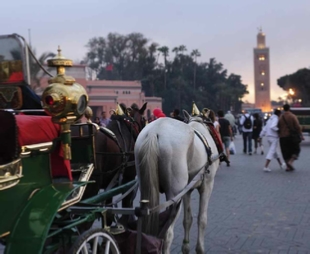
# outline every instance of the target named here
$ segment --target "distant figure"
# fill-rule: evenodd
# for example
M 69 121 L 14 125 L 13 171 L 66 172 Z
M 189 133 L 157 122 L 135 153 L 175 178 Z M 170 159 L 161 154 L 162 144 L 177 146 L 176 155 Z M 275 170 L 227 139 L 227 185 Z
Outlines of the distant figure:
M 100 118 L 99 117 L 95 117 L 94 124 L 95 122 L 98 126 L 102 126 L 100 120 Z
M 263 122 L 260 117 L 258 113 L 256 113 L 252 116 L 254 116 L 253 127 L 252 138 L 254 141 L 254 155 L 255 153 L 256 155 L 258 146 L 261 148 L 261 153 L 263 156 L 264 152 L 263 146 L 262 144 L 262 140 L 259 135 L 260 135 L 261 132 L 263 127 Z
M 107 118 L 106 113 L 104 110 L 101 115 L 102 116 L 100 120 L 101 124 L 101 126 L 106 127 L 110 122 L 111 121 L 110 118 Z
M 220 125 L 216 118 L 216 116 L 213 110 L 210 110 L 209 117 L 211 120 L 217 132 L 221 142 L 222 142 L 221 138 L 220 129 Z
M 150 123 L 155 120 L 157 119 L 155 117 L 152 113 L 148 119 L 148 123 Z
M 156 120 L 157 119 L 162 117 L 166 117 L 166 116 L 162 111 L 161 109 L 157 108 L 153 110 L 153 114 Z
M 233 114 L 232 115 L 231 111 L 227 111 L 227 112 L 224 117 L 226 119 L 230 122 L 231 127 L 233 131 L 234 136 L 236 133 L 235 118 Z
M 253 116 L 251 116 L 246 110 L 243 115 L 242 114 L 239 120 L 242 127 L 243 143 L 243 153 L 246 154 L 252 155 L 252 141 L 253 123 L 254 121 Z
M 298 159 L 298 158 L 300 151 L 300 142 L 294 140 L 291 134 L 295 132 L 300 135 L 301 139 L 299 140 L 303 140 L 304 138 L 302 134 L 302 130 L 298 120 L 296 116 L 291 112 L 290 111 L 290 105 L 286 104 L 283 106 L 284 112 L 279 119 L 279 121 L 278 125 L 279 129 L 280 145 L 283 157 L 286 163 L 287 167 L 286 171 L 292 171 L 296 168 L 293 167 L 293 162 Z
M 171 112 L 171 117 L 175 119 L 183 122 L 185 120 L 178 114 L 180 113 L 179 109 L 174 109 L 172 113 Z
M 259 135 L 260 137 L 261 138 L 265 136 L 267 137 L 267 139 L 269 146 L 269 150 L 267 154 L 266 159 L 265 165 L 263 169 L 265 172 L 269 172 L 272 170 L 268 167 L 270 162 L 274 157 L 278 162 L 279 164 L 282 169 L 286 169 L 286 164 L 281 162 L 280 156 L 277 151 L 278 143 L 279 143 L 278 124 L 278 120 L 281 114 L 280 110 L 275 109 L 273 114 L 269 119 Z
M 218 113 L 218 117 L 219 117 L 218 121 L 220 126 L 220 132 L 222 141 L 224 145 L 227 159 L 227 165 L 229 168 L 230 164 L 230 160 L 229 162 L 230 155 L 230 151 L 229 149 L 230 143 L 233 139 L 233 136 L 232 129 L 228 120 L 224 118 L 224 112 L 221 110 L 219 110 Z

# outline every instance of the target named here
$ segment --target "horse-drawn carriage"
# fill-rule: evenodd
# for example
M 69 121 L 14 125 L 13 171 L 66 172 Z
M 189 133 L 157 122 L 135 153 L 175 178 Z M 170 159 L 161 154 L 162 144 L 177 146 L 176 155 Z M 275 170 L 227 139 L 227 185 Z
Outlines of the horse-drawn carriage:
M 104 192 L 99 192 L 102 178 L 108 178 L 115 175 L 115 171 L 122 172 L 130 163 L 129 158 L 133 156 L 133 151 L 127 150 L 133 147 L 130 139 L 135 139 L 143 124 L 134 120 L 136 107 L 130 112 L 133 118 L 128 118 L 123 114 L 119 114 L 120 108 L 118 108 L 114 117 L 119 117 L 123 120 L 117 126 L 122 135 L 122 125 L 127 125 L 127 130 L 132 136 L 127 140 L 123 136 L 125 145 L 115 137 L 118 135 L 105 128 L 100 131 L 98 126 L 90 121 L 86 123 L 75 123 L 86 113 L 87 117 L 91 116 L 87 107 L 88 96 L 84 88 L 75 82 L 74 78 L 65 75 L 65 67 L 73 66 L 71 60 L 65 59 L 59 51 L 56 57 L 48 61 L 49 66 L 57 67 L 57 75 L 49 80 L 50 85 L 44 91 L 42 97 L 43 110 L 31 109 L 35 105 L 40 108 L 37 96 L 29 89 L 30 79 L 29 52 L 26 44 L 21 36 L 15 34 L 6 36 L 0 36 L 0 109 L 0 137 L 1 143 L 0 156 L 0 241 L 5 247 L 5 253 L 103 253 L 119 253 L 119 247 L 113 236 L 125 231 L 115 223 L 111 226 L 107 224 L 107 215 L 108 207 L 104 205 L 105 201 L 123 193 L 128 194 L 138 184 L 135 179 L 124 184 L 110 184 Z M 121 165 L 110 169 L 108 173 L 101 172 L 102 160 L 106 160 L 103 154 L 112 155 L 108 150 L 101 149 L 107 137 L 117 145 L 113 155 L 120 158 L 117 162 Z M 101 225 L 98 229 L 91 226 L 96 219 L 101 219 Z M 117 182 L 121 177 L 119 173 L 113 182 Z M 132 208 L 128 213 L 134 215 L 136 211 Z M 101 154 L 95 153 L 99 149 Z
M 57 75 L 49 80 L 50 85 L 44 90 L 41 98 L 44 111 L 32 109 L 40 106 L 37 96 L 29 89 L 30 79 L 29 53 L 26 42 L 20 35 L 0 36 L 0 127 L 0 242 L 5 245 L 5 253 L 121 253 L 161 253 L 162 249 L 168 253 L 173 238 L 173 226 L 180 208 L 180 200 L 184 195 L 185 215 L 185 236 L 182 249 L 184 253 L 189 253 L 189 229 L 192 220 L 190 212 L 190 195 L 193 189 L 197 188 L 201 196 L 199 214 L 199 231 L 196 250 L 203 253 L 203 232 L 206 225 L 206 212 L 220 155 L 210 131 L 200 117 L 187 115 L 188 124 L 167 118 L 157 120 L 150 124 L 139 134 L 145 125 L 143 115 L 146 105 L 141 108 L 133 107 L 125 114 L 119 105 L 113 116 L 110 129 L 101 128 L 90 122 L 91 112 L 87 108 L 88 96 L 84 88 L 71 77 L 65 75 L 65 67 L 72 67 L 72 62 L 61 55 L 60 50 L 55 58 L 48 61 L 49 66 L 57 67 Z M 131 207 L 139 183 L 136 179 L 135 166 L 136 164 L 142 200 L 139 207 Z M 165 193 L 168 202 L 158 204 L 159 192 Z M 86 123 L 77 123 L 84 115 L 89 119 Z M 160 224 L 156 218 L 160 211 L 167 211 L 162 214 Z M 134 215 L 139 219 L 130 222 L 127 217 Z M 119 201 L 124 201 L 121 208 L 114 207 Z M 98 218 L 101 223 L 99 227 L 93 225 Z M 120 224 L 119 215 L 123 215 L 124 223 Z M 123 225 L 135 231 L 125 231 Z M 142 234 L 142 223 L 143 231 L 154 236 Z M 135 165 L 133 150 L 135 145 Z M 150 200 L 150 209 L 146 206 Z M 147 218 L 143 224 L 142 217 Z

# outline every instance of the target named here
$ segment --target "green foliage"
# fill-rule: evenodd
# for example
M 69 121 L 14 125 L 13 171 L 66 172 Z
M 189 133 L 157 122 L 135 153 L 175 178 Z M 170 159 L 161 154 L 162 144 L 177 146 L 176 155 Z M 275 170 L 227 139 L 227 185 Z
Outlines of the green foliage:
M 299 70 L 294 73 L 280 77 L 277 81 L 278 86 L 280 86 L 283 90 L 288 91 L 291 89 L 294 91 L 293 99 L 301 99 L 302 101 L 302 105 L 306 107 L 310 107 L 310 69 L 304 68 Z
M 88 50 L 86 61 L 90 68 L 96 71 L 98 79 L 123 80 L 141 80 L 143 90 L 147 96 L 158 96 L 163 98 L 163 109 L 166 113 L 170 112 L 174 108 L 185 109 L 190 110 L 193 99 L 199 108 L 208 107 L 216 111 L 219 109 L 228 110 L 232 108 L 236 112 L 241 111 L 241 98 L 248 93 L 247 86 L 243 84 L 240 76 L 233 74 L 227 76 L 227 72 L 222 63 L 218 63 L 215 58 L 211 58 L 208 63 L 197 63 L 197 58 L 201 56 L 199 49 L 194 49 L 190 54 L 186 54 L 187 50 L 186 45 L 182 45 L 172 48 L 174 55 L 169 60 L 169 48 L 166 46 L 159 47 L 158 44 L 152 42 L 139 33 L 133 33 L 126 35 L 122 35 L 115 33 L 109 33 L 106 38 L 98 37 L 90 39 L 86 46 Z M 113 65 L 113 70 L 106 67 Z

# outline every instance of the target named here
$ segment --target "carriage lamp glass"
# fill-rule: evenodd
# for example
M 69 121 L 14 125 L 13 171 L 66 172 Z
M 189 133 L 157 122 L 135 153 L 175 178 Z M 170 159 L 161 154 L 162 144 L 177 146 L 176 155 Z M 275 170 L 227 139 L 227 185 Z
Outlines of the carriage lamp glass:
M 82 95 L 79 99 L 77 105 L 77 112 L 80 116 L 81 115 L 85 112 L 87 105 L 87 99 L 85 95 Z
M 54 93 L 54 94 L 47 95 L 45 98 L 45 103 L 50 106 L 52 106 L 57 102 L 60 100 L 59 95 Z
M 47 96 L 45 99 L 46 104 L 51 105 L 55 104 L 54 103 L 54 100 L 52 96 Z

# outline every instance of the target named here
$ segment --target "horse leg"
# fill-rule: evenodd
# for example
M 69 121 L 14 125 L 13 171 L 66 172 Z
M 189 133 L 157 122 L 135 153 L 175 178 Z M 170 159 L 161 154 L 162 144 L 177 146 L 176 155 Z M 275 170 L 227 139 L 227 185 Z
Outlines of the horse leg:
M 174 226 L 176 222 L 178 217 L 179 217 L 181 208 L 181 204 L 179 203 L 175 209 L 176 209 L 175 214 L 176 215 L 172 221 L 171 224 L 167 230 L 167 232 L 164 241 L 163 253 L 166 254 L 170 254 L 170 250 L 171 246 L 174 236 Z
M 198 225 L 198 234 L 196 248 L 196 253 L 199 254 L 203 254 L 204 252 L 204 236 L 205 230 L 207 223 L 207 210 L 209 201 L 212 191 L 214 183 L 214 179 L 212 176 L 207 176 L 207 178 L 203 181 L 202 185 L 198 190 L 200 195 L 199 204 Z M 210 179 L 208 179 L 208 177 L 210 177 Z
M 192 223 L 193 219 L 192 214 L 190 203 L 191 191 L 189 191 L 189 192 L 185 194 L 183 198 L 184 214 L 183 222 L 184 232 L 184 236 L 182 248 L 182 253 L 186 254 L 189 253 L 190 253 L 190 247 L 189 238 L 190 230 Z

